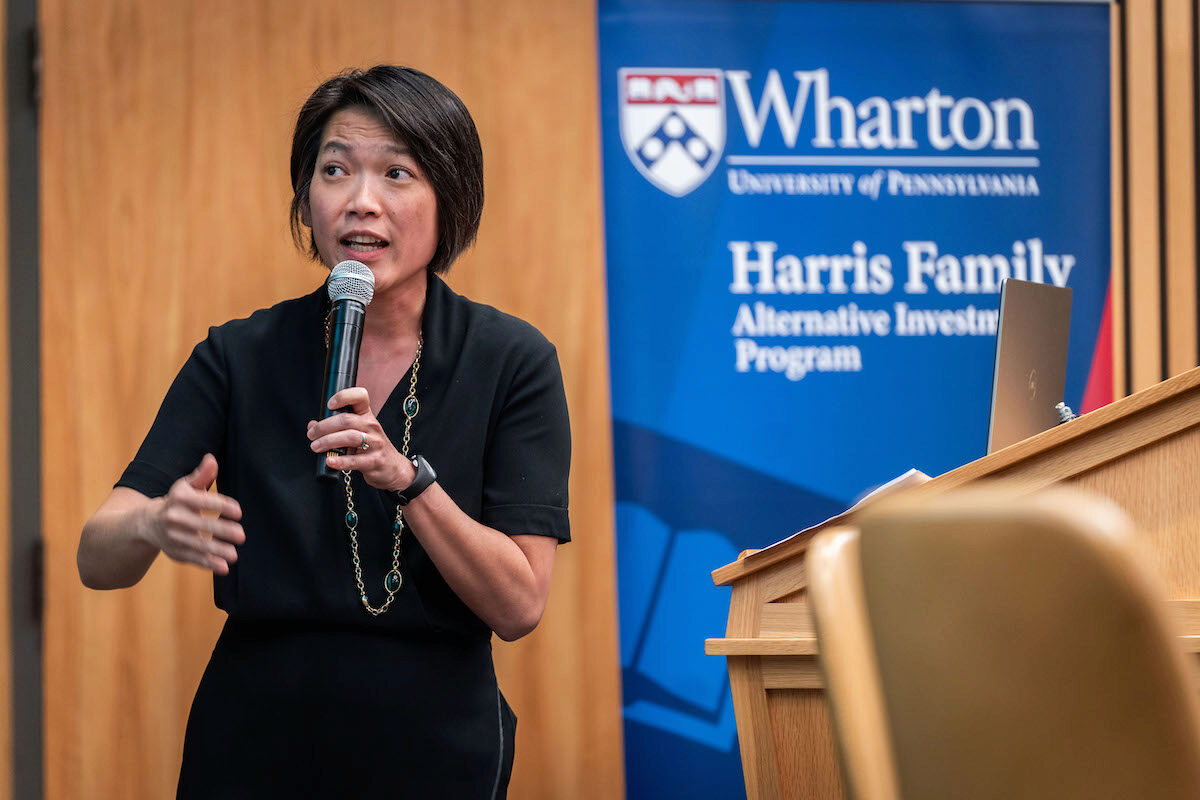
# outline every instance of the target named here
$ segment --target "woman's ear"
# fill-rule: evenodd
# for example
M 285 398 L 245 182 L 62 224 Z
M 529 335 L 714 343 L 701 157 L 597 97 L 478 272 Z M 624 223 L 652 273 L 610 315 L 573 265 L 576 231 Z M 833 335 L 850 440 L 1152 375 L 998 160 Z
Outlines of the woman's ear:
M 311 229 L 312 225 L 311 218 L 311 211 L 309 198 L 305 197 L 300 206 L 300 220 L 303 225 Z

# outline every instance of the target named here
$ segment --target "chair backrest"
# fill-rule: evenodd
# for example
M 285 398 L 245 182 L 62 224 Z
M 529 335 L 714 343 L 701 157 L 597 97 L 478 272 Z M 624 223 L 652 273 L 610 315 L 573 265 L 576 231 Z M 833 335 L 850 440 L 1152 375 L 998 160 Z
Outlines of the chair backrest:
M 810 594 L 847 787 L 857 800 L 933 800 L 1159 798 L 1200 798 L 1200 714 L 1197 710 L 1195 677 L 1176 640 L 1154 577 L 1128 549 L 1128 521 L 1111 503 L 1063 490 L 1031 496 L 990 488 L 913 502 L 900 498 L 864 514 L 858 532 L 832 532 L 814 541 L 809 557 Z
M 860 534 L 857 528 L 843 528 L 822 533 L 811 543 L 807 559 L 810 601 L 817 633 L 819 656 L 839 752 L 844 787 L 848 798 L 863 800 L 898 800 L 898 793 L 884 700 L 865 603 L 860 560 Z

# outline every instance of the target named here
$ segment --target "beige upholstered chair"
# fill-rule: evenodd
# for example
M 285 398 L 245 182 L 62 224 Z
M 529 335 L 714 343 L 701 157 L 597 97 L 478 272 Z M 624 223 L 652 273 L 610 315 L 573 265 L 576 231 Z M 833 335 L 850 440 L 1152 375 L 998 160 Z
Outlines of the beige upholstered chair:
M 991 488 L 914 501 L 901 498 L 864 514 L 858 529 L 834 530 L 814 540 L 809 558 L 810 596 L 848 793 L 858 800 L 1011 800 L 1200 799 L 1200 729 L 1193 664 L 1186 663 L 1153 577 L 1128 548 L 1129 525 L 1122 513 L 1106 501 L 1060 490 L 1031 497 Z

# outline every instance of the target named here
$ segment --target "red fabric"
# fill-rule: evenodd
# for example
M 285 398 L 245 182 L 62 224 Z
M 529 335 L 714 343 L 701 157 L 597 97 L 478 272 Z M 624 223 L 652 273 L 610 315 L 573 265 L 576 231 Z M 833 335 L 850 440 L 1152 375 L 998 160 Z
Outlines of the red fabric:
M 1113 361 L 1111 308 L 1112 298 L 1110 285 L 1106 300 L 1091 366 L 1080 413 L 1086 413 L 1113 402 Z

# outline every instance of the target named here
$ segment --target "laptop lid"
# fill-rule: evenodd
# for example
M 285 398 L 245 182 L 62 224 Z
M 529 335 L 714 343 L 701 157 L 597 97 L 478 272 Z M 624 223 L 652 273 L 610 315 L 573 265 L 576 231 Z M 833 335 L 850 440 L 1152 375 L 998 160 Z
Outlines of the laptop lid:
M 1060 422 L 1055 406 L 1064 400 L 1072 289 L 1008 278 L 1002 282 L 987 449 L 989 454 L 1051 428 Z

